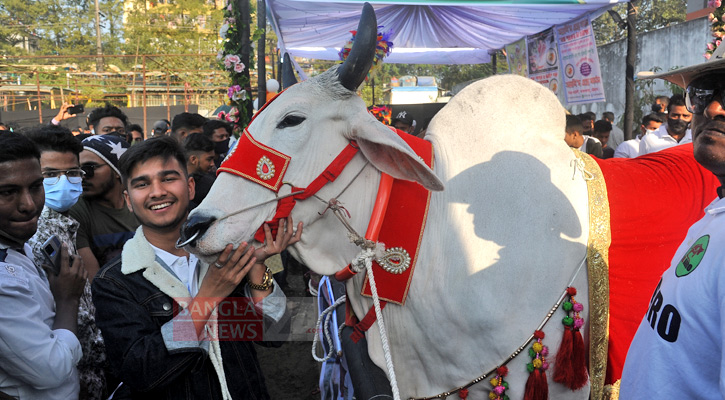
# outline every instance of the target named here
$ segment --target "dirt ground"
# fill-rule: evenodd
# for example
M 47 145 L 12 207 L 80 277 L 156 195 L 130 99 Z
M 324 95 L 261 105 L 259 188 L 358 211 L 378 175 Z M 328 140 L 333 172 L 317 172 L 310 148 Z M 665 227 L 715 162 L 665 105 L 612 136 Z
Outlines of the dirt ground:
M 307 296 L 305 283 L 303 277 L 304 270 L 298 267 L 291 267 L 287 279 L 289 287 L 284 291 L 288 298 L 288 308 L 292 307 L 292 340 L 285 343 L 280 348 L 267 348 L 256 346 L 257 352 L 271 398 L 275 400 L 319 400 L 320 396 L 318 388 L 320 365 L 312 358 L 311 351 L 312 344 L 310 335 L 299 335 L 301 329 L 312 329 L 316 319 L 316 310 L 312 306 L 313 298 Z

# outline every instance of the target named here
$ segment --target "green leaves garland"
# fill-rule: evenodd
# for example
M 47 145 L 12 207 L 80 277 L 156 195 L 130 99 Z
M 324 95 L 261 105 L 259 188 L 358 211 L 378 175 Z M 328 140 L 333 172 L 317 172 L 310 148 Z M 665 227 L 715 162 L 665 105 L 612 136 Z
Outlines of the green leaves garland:
M 251 91 L 248 73 L 244 73 L 247 68 L 253 68 L 253 65 L 246 66 L 241 60 L 242 49 L 244 44 L 241 36 L 243 19 L 237 1 L 230 0 L 224 11 L 224 20 L 219 32 L 222 43 L 221 49 L 216 55 L 221 67 L 228 71 L 231 82 L 227 92 L 227 104 L 233 108 L 227 113 L 220 113 L 219 117 L 233 124 L 235 135 L 239 135 L 249 122 L 248 113 L 252 106 Z M 254 57 L 254 50 L 250 45 L 249 55 L 250 65 Z

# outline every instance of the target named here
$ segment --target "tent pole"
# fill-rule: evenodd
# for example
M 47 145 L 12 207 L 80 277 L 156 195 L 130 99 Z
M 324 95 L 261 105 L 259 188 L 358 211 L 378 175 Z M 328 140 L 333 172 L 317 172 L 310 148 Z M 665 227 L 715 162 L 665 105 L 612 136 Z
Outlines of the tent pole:
M 492 74 L 495 75 L 497 74 L 497 51 L 493 51 L 491 55 L 491 59 L 492 69 L 493 70 Z
M 635 0 L 627 3 L 627 44 L 626 67 L 625 100 L 624 135 L 624 140 L 628 140 L 632 139 L 634 124 L 634 109 L 635 105 L 634 98 L 634 92 L 635 88 L 634 79 L 634 71 L 635 67 L 637 50 L 636 34 L 636 10 L 634 6 Z

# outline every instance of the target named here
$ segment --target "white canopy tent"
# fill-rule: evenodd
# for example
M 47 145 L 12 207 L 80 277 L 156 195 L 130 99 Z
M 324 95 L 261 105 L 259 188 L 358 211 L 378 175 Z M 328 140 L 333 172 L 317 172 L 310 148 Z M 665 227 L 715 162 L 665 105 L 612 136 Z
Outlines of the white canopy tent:
M 367 0 L 374 8 L 382 31 L 393 30 L 392 40 L 394 44 L 392 53 L 385 59 L 386 63 L 441 64 L 476 64 L 490 62 L 490 53 L 521 38 L 589 14 L 595 17 L 614 5 L 628 0 L 538 0 L 521 1 L 511 0 L 437 0 L 431 1 L 409 0 L 391 0 L 385 1 Z M 280 50 L 296 57 L 326 60 L 339 60 L 338 51 L 351 37 L 350 31 L 357 28 L 363 0 L 267 0 L 267 17 L 278 36 Z

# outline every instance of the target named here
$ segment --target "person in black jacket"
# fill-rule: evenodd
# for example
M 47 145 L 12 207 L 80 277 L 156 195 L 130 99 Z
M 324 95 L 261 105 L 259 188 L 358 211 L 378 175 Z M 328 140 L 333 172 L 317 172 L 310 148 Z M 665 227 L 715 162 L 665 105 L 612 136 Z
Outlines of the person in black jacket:
M 97 323 L 103 334 L 112 371 L 123 383 L 118 396 L 139 399 L 269 399 L 253 343 L 264 340 L 264 323 L 279 323 L 285 311 L 286 298 L 263 263 L 264 259 L 299 240 L 302 230 L 301 223 L 294 235 L 291 220 L 286 221 L 274 240 L 267 226 L 265 246 L 258 248 L 243 242 L 235 249 L 231 243 L 209 264 L 175 246 L 188 213 L 188 204 L 194 193 L 194 180 L 187 175 L 185 152 L 174 138 L 165 136 L 150 139 L 130 148 L 120 160 L 126 202 L 141 224 L 134 237 L 125 244 L 122 254 L 105 266 L 93 281 L 92 289 L 97 311 Z

